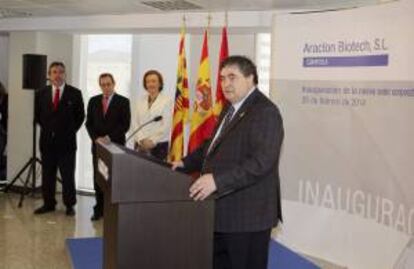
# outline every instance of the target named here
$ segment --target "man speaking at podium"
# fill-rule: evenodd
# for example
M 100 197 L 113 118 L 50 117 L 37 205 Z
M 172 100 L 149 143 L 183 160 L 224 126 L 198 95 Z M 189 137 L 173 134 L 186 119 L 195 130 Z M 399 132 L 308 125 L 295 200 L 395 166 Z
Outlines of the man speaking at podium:
M 201 171 L 201 175 L 190 188 L 190 196 L 195 200 L 204 200 L 214 192 L 216 195 L 214 241 L 214 269 L 267 269 L 268 250 L 272 228 L 282 219 L 279 174 L 278 169 L 280 152 L 284 134 L 282 119 L 277 107 L 257 89 L 258 80 L 257 69 L 251 60 L 243 56 L 230 56 L 220 64 L 220 78 L 224 95 L 230 104 L 221 114 L 219 122 L 211 139 L 181 161 L 173 163 L 173 168 L 182 167 L 188 172 Z

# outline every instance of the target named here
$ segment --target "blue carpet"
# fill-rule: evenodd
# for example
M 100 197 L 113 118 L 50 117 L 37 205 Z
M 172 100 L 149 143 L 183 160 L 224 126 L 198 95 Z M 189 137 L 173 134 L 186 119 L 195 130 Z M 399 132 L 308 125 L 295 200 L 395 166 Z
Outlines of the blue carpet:
M 72 265 L 74 269 L 103 269 L 103 242 L 102 238 L 75 238 L 73 239 L 66 239 L 66 244 L 68 248 L 71 257 Z
M 289 249 L 276 241 L 272 240 L 270 244 L 269 252 L 268 269 L 321 269 L 312 263 L 308 260 Z
M 102 269 L 103 267 L 102 255 L 103 251 L 103 243 L 102 238 L 79 238 L 75 239 L 67 239 L 66 242 L 71 256 L 72 264 L 74 269 Z M 268 269 L 320 269 L 319 267 L 277 242 L 272 240 L 269 249 L 269 258 Z

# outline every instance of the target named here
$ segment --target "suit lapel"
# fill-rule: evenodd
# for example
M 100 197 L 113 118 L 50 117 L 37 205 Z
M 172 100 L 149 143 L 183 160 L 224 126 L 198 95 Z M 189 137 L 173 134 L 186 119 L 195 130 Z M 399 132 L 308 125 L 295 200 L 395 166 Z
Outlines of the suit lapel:
M 95 110 L 97 114 L 101 120 L 104 120 L 105 116 L 104 118 L 103 109 L 103 94 L 99 95 L 99 97 L 95 103 Z
M 60 104 L 64 104 L 65 103 L 67 98 L 69 97 L 67 96 L 71 93 L 68 93 L 68 88 L 66 84 L 63 90 L 63 92 L 59 101 L 59 104 L 58 109 L 60 106 Z
M 46 95 L 47 105 L 50 111 L 53 111 L 53 107 L 52 92 L 52 88 L 53 90 L 52 86 L 48 86 L 46 89 Z
M 224 138 L 225 138 L 227 134 L 233 130 L 249 112 L 251 108 L 254 103 L 258 93 L 258 89 L 255 89 L 245 101 L 233 117 L 225 130 L 221 130 L 221 132 L 214 143 L 213 147 L 210 149 L 209 154 L 213 152 L 221 143 Z M 217 126 L 221 125 L 226 113 L 224 113 L 221 118 L 220 122 Z M 217 132 L 218 128 L 218 127 L 217 128 L 215 133 Z

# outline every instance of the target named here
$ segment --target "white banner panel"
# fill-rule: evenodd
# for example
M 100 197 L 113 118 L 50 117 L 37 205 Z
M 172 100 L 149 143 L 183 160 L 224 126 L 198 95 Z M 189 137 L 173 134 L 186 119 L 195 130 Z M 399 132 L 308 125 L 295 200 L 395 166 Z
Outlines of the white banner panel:
M 413 45 L 414 41 L 414 3 L 396 2 L 370 7 L 323 13 L 296 15 L 279 15 L 274 17 L 272 54 L 271 97 L 281 107 L 286 133 L 281 162 L 281 176 L 283 192 L 285 221 L 279 239 L 298 251 L 330 261 L 348 268 L 367 269 L 414 268 L 414 164 L 414 127 L 411 120 L 414 113 L 414 70 L 411 66 L 414 59 Z

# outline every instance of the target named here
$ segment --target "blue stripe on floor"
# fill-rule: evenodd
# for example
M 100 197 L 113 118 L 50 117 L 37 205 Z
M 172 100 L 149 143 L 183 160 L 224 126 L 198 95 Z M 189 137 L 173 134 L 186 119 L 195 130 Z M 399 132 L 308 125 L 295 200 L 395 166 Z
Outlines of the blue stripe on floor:
M 74 269 L 103 269 L 103 242 L 102 238 L 77 238 L 75 239 L 67 239 L 66 242 L 70 255 Z M 321 269 L 309 261 L 276 241 L 272 240 L 270 244 L 268 269 Z
M 286 247 L 276 241 L 272 240 L 270 244 L 269 253 L 268 269 L 321 269 L 312 263 L 308 260 Z
M 68 248 L 71 257 L 72 265 L 74 269 L 103 269 L 103 242 L 102 238 L 77 238 L 75 239 L 66 239 L 66 244 Z

